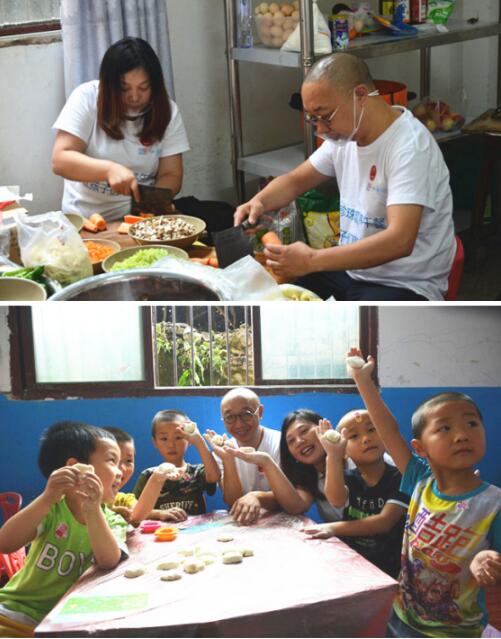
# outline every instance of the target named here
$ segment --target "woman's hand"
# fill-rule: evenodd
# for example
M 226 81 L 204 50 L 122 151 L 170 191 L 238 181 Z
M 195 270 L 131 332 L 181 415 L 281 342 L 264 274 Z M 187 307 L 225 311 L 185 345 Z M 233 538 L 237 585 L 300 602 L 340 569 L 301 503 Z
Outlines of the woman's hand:
M 111 189 L 116 193 L 123 195 L 131 195 L 138 203 L 140 200 L 140 195 L 137 180 L 134 173 L 126 167 L 118 163 L 110 162 L 109 168 L 107 174 L 107 181 Z
M 321 419 L 318 425 L 316 432 L 318 438 L 327 455 L 333 457 L 343 460 L 345 455 L 347 441 L 344 436 L 344 428 L 340 433 L 333 429 L 331 422 L 327 419 Z M 335 433 L 339 435 L 339 439 L 336 441 L 331 441 L 329 438 L 331 433 Z
M 225 450 L 227 454 L 233 457 L 239 458 L 248 463 L 252 463 L 257 465 L 260 470 L 265 468 L 272 460 L 271 456 L 267 453 L 261 452 L 245 452 L 238 448 L 233 448 L 228 446 L 224 446 Z

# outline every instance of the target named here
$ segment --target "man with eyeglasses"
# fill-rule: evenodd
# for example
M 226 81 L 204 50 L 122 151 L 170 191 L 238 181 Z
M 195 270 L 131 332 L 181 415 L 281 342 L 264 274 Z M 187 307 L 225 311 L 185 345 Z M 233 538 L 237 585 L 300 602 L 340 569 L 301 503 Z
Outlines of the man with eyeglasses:
M 223 447 L 215 445 L 208 439 L 218 458 L 222 473 L 221 483 L 224 501 L 231 507 L 230 512 L 235 520 L 243 524 L 253 523 L 259 516 L 262 508 L 271 510 L 276 509 L 277 505 L 265 476 L 254 464 L 249 464 L 226 453 Z M 247 388 L 237 387 L 226 393 L 221 402 L 221 414 L 224 425 L 231 438 L 225 442 L 228 446 L 239 447 L 252 447 L 261 452 L 267 452 L 279 464 L 280 431 L 262 426 L 260 422 L 264 408 L 255 392 Z
M 311 68 L 302 85 L 302 99 L 306 120 L 315 126 L 316 134 L 325 141 L 307 160 L 294 170 L 275 179 L 252 199 L 238 207 L 233 218 L 236 226 L 246 218 L 254 225 L 265 212 L 278 210 L 303 193 L 335 177 L 340 191 L 340 245 L 315 250 L 300 241 L 287 246 L 268 246 L 264 251 L 268 264 L 276 274 L 310 288 L 325 299 L 333 295 L 337 300 L 443 300 L 456 247 L 452 217 L 452 196 L 449 184 L 449 173 L 438 145 L 428 129 L 405 108 L 388 104 L 378 96 L 367 65 L 357 57 L 346 53 L 337 53 L 320 60 Z

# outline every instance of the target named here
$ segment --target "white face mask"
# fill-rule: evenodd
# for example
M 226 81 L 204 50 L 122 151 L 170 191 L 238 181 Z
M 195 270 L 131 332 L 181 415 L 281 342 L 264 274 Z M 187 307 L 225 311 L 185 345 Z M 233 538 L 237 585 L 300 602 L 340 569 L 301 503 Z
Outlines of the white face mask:
M 362 108 L 358 122 L 356 124 L 356 99 L 355 90 L 353 90 L 353 123 L 354 125 L 352 131 L 348 137 L 342 134 L 334 133 L 317 133 L 317 137 L 333 142 L 340 147 L 346 146 L 354 137 L 358 131 L 365 111 L 365 107 Z M 378 96 L 380 91 L 376 90 L 368 93 L 368 97 Z

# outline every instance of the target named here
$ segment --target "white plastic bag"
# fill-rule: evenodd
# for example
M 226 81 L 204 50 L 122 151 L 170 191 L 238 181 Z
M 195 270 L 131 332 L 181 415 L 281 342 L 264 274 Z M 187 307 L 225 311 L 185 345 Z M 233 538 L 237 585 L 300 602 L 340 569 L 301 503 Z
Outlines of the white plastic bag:
M 327 22 L 317 6 L 317 0 L 313 0 L 312 8 L 313 12 L 314 54 L 327 54 L 332 53 L 332 47 L 330 31 Z M 301 51 L 300 32 L 300 23 L 298 23 L 292 33 L 280 49 L 283 51 Z
M 29 216 L 23 213 L 17 213 L 16 218 L 21 258 L 25 267 L 32 267 L 40 265 L 45 266 L 45 274 L 50 278 L 57 280 L 61 285 L 65 286 L 84 278 L 89 277 L 93 274 L 91 260 L 83 242 L 77 230 L 60 211 L 56 211 L 34 216 Z

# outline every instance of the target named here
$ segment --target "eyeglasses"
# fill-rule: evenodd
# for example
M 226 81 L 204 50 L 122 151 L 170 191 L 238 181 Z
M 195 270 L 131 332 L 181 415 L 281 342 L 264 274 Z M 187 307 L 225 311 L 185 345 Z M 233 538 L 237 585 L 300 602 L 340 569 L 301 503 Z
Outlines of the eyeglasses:
M 338 111 L 342 105 L 340 104 L 330 115 L 326 117 L 313 115 L 306 113 L 304 117 L 306 122 L 316 126 L 321 123 L 322 124 L 329 127 L 333 119 Z
M 259 411 L 260 405 L 254 411 L 247 409 L 243 410 L 235 415 L 230 413 L 223 415 L 222 419 L 224 423 L 231 426 L 236 423 L 237 419 L 245 423 L 249 423 L 255 418 Z

